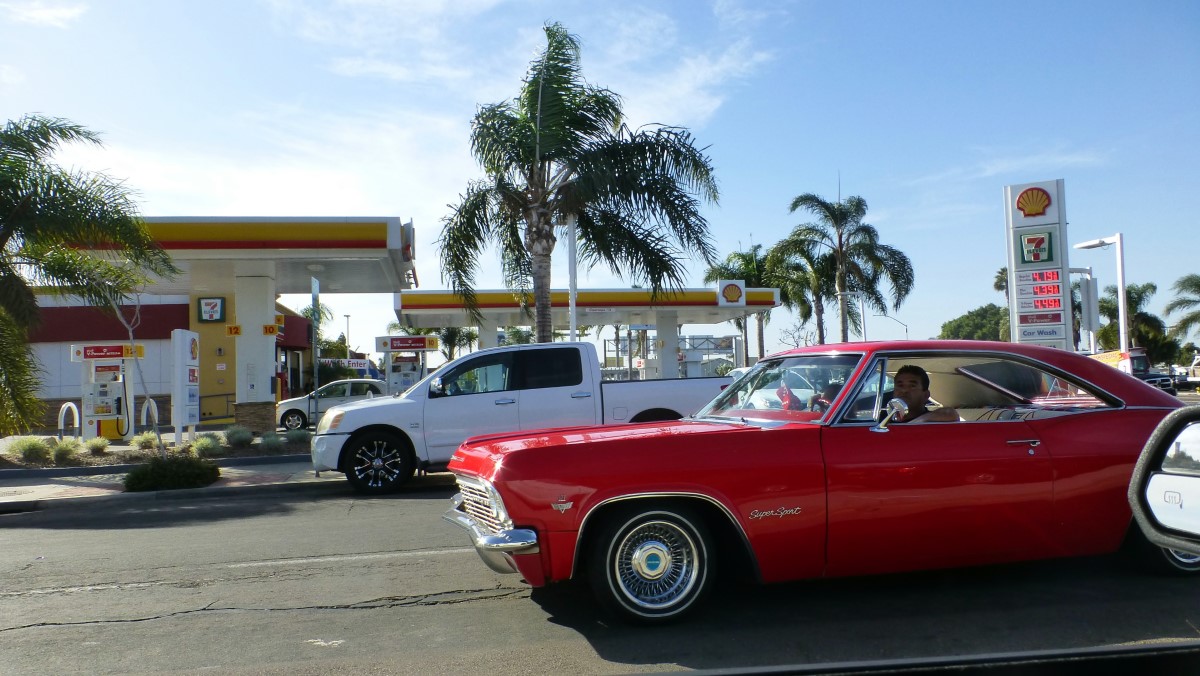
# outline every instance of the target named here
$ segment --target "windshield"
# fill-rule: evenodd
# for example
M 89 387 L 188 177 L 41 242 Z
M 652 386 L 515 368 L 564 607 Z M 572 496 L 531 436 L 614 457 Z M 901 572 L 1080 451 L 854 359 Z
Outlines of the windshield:
M 823 422 L 862 358 L 861 353 L 828 355 L 806 355 L 763 360 L 743 377 L 739 379 L 699 413 L 696 417 L 724 417 L 748 420 L 803 421 Z

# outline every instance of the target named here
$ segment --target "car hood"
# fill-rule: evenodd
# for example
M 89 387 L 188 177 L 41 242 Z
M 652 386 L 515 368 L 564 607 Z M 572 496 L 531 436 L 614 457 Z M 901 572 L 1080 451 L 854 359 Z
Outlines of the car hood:
M 337 405 L 336 408 L 344 412 L 348 415 L 360 412 L 369 414 L 380 408 L 389 407 L 398 407 L 409 406 L 419 403 L 413 400 L 401 397 L 388 395 L 381 395 L 369 398 L 365 398 L 344 403 Z
M 492 480 L 502 466 L 509 475 L 516 473 L 548 476 L 569 471 L 580 474 L 605 470 L 605 465 L 619 464 L 627 459 L 640 465 L 655 462 L 672 462 L 677 453 L 744 442 L 730 439 L 728 435 L 761 433 L 763 427 L 736 422 L 686 419 L 644 423 L 548 429 L 479 436 L 466 439 L 451 459 L 447 469 Z
M 281 411 L 287 408 L 297 406 L 306 406 L 307 395 L 301 397 L 297 397 L 281 400 L 277 405 L 277 410 Z

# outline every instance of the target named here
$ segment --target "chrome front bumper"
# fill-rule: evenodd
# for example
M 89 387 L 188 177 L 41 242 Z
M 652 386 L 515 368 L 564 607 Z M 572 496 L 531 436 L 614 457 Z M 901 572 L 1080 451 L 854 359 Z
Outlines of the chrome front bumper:
M 462 498 L 461 492 L 452 498 L 453 506 L 443 515 L 444 519 L 459 526 L 468 531 L 475 549 L 485 564 L 492 570 L 498 573 L 508 574 L 519 572 L 512 555 L 532 554 L 540 552 L 536 531 L 527 529 L 513 529 L 492 533 L 484 529 L 476 519 L 460 509 Z

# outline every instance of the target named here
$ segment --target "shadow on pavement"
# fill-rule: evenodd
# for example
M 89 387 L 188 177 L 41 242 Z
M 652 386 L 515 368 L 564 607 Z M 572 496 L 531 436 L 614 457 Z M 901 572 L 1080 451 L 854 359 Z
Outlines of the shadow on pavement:
M 1199 595 L 1192 580 L 1130 573 L 1117 557 L 1108 556 L 945 571 L 786 583 L 766 586 L 737 583 L 722 585 L 694 617 L 667 626 L 639 627 L 606 618 L 584 584 L 534 589 L 530 598 L 548 614 L 547 621 L 578 631 L 604 660 L 631 667 L 671 664 L 691 669 L 785 668 L 790 665 L 886 660 L 919 659 L 1033 651 L 1085 650 L 1159 642 L 1165 637 L 1195 640 L 1196 632 L 1180 622 L 1180 616 L 1194 615 Z
M 415 478 L 397 493 L 381 496 L 365 496 L 355 493 L 348 483 L 330 483 L 302 486 L 287 483 L 285 491 L 275 486 L 244 487 L 235 492 L 198 490 L 190 495 L 178 496 L 169 491 L 137 498 L 78 500 L 69 505 L 44 510 L 0 515 L 0 530 L 23 528 L 43 529 L 112 530 L 151 528 L 289 514 L 315 503 L 333 501 L 386 504 L 391 501 L 429 501 L 449 504 L 449 498 L 457 490 L 442 479 L 432 476 Z

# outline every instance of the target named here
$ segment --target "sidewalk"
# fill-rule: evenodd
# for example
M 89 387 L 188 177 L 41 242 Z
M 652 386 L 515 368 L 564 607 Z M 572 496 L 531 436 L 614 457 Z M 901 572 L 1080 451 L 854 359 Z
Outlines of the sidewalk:
M 336 472 L 323 472 L 319 478 L 314 475 L 309 455 L 303 454 L 267 457 L 217 459 L 221 475 L 216 482 L 205 488 L 125 493 L 123 483 L 125 475 L 134 465 L 119 465 L 104 467 L 77 467 L 0 470 L 0 514 L 33 511 L 58 507 L 77 506 L 82 502 L 106 500 L 184 499 L 241 493 L 251 490 L 256 494 L 310 490 L 353 493 L 343 474 Z

